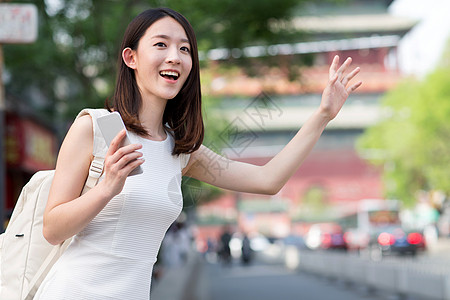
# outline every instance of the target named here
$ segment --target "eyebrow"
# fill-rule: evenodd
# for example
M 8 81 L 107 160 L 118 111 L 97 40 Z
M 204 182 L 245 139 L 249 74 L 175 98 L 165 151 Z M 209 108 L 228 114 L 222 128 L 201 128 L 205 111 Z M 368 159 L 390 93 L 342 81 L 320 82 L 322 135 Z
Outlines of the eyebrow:
M 159 34 L 161 35 L 156 35 L 151 38 L 161 38 L 169 40 L 172 39 L 168 36 L 163 34 Z M 182 37 L 181 42 L 189 43 L 189 40 L 184 38 L 183 39 Z

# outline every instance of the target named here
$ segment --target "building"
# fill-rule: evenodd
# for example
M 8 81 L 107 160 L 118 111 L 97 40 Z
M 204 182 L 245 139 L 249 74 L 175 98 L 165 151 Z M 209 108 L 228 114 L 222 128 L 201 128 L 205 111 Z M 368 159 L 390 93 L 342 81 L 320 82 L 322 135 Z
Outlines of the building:
M 210 93 L 222 96 L 224 100 L 220 112 L 228 121 L 229 125 L 222 134 L 228 146 L 223 153 L 233 159 L 262 165 L 271 159 L 294 135 L 320 103 L 321 93 L 328 79 L 328 67 L 335 55 L 345 58 L 349 56 L 353 58 L 353 64 L 361 67 L 362 71 L 359 77 L 364 83 L 357 93 L 352 94 L 336 119 L 331 122 L 311 154 L 300 168 L 277 195 L 271 197 L 239 193 L 227 192 L 221 197 L 198 207 L 200 223 L 198 237 L 201 243 L 208 237 L 214 237 L 214 227 L 217 233 L 221 226 L 201 223 L 208 218 L 236 224 L 236 230 L 261 232 L 267 236 L 282 237 L 292 233 L 302 235 L 312 222 L 331 219 L 355 210 L 359 200 L 366 198 L 379 198 L 383 196 L 383 190 L 380 171 L 367 163 L 364 156 L 380 155 L 376 153 L 358 153 L 355 146 L 358 138 L 365 129 L 379 120 L 383 113 L 379 105 L 380 98 L 402 78 L 397 50 L 401 40 L 417 23 L 414 19 L 390 15 L 387 11 L 388 5 L 393 1 L 354 1 L 353 5 L 344 9 L 317 6 L 310 9 L 310 14 L 302 15 L 288 22 L 274 22 L 274 27 L 293 28 L 307 33 L 306 40 L 291 44 L 249 47 L 237 50 L 214 49 L 203 56 L 221 62 L 231 58 L 238 59 L 243 56 L 253 60 L 266 56 L 273 56 L 279 59 L 280 67 L 266 67 L 260 77 L 248 77 L 243 70 L 230 74 L 216 74 L 210 87 Z M 312 65 L 287 70 L 287 66 L 301 55 L 313 56 Z M 299 80 L 290 80 L 293 71 L 300 75 Z
M 19 103 L 19 101 L 15 101 L 9 97 L 9 106 L 7 106 L 5 122 L 5 150 L 6 172 L 6 198 L 4 210 L 5 214 L 5 220 L 9 219 L 21 190 L 35 172 L 42 170 L 54 169 L 57 155 L 57 151 L 59 144 L 55 129 L 48 125 L 46 121 L 36 116 L 28 109 L 17 106 L 12 107 L 11 103 Z

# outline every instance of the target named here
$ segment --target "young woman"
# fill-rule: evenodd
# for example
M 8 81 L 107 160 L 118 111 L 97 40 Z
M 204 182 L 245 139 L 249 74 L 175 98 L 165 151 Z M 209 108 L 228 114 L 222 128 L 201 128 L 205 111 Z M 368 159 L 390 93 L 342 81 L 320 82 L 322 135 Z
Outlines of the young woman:
M 361 82 L 349 86 L 349 81 L 359 72 L 358 68 L 346 73 L 351 62 L 349 58 L 339 67 L 339 58 L 335 57 L 330 68 L 328 85 L 324 90 L 320 106 L 284 149 L 263 167 L 239 162 L 230 163 L 202 145 L 204 130 L 202 118 L 198 55 L 195 35 L 188 21 L 181 14 L 169 9 L 162 8 L 144 11 L 130 23 L 124 35 L 119 62 L 119 71 L 111 109 L 121 114 L 134 144 L 120 147 L 125 131 L 118 134 L 111 144 L 106 154 L 103 172 L 98 184 L 88 192 L 81 195 L 92 158 L 94 121 L 88 116 L 77 119 L 70 129 L 60 149 L 54 178 L 44 218 L 44 236 L 53 245 L 75 235 L 72 242 L 41 285 L 35 299 L 109 299 L 149 299 L 152 268 L 165 232 L 182 210 L 181 176 L 186 175 L 219 187 L 235 191 L 266 194 L 276 194 L 302 163 L 318 139 L 328 122 L 336 116 L 349 94 L 359 86 Z M 128 177 L 129 173 L 140 164 L 144 173 Z M 219 162 L 223 166 L 208 169 L 210 161 Z

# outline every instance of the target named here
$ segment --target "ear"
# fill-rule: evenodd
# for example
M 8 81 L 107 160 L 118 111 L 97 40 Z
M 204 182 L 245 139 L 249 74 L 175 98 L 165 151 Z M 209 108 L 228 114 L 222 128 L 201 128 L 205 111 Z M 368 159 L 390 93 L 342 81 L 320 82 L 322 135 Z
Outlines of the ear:
M 132 48 L 126 47 L 122 52 L 122 58 L 124 62 L 128 67 L 132 69 L 136 69 L 136 51 L 131 49 Z

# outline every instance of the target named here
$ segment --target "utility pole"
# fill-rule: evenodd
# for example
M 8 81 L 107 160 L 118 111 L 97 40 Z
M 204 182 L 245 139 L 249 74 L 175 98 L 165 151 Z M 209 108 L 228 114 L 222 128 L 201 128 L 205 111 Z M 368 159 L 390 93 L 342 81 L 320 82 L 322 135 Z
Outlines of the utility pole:
M 5 214 L 4 212 L 5 208 L 6 188 L 5 181 L 6 183 L 6 165 L 4 151 L 5 147 L 4 143 L 5 137 L 5 110 L 6 110 L 4 86 L 3 83 L 3 67 L 4 63 L 3 54 L 3 46 L 0 42 L 0 218 L 0 232 L 4 232 L 4 218 Z
M 5 146 L 4 142 L 5 138 L 5 130 L 6 124 L 5 120 L 6 104 L 3 76 L 4 57 L 3 52 L 3 44 L 14 44 L 33 43 L 37 38 L 37 9 L 35 5 L 31 4 L 7 4 L 0 0 L 0 232 L 4 232 L 6 193 L 6 173 Z

